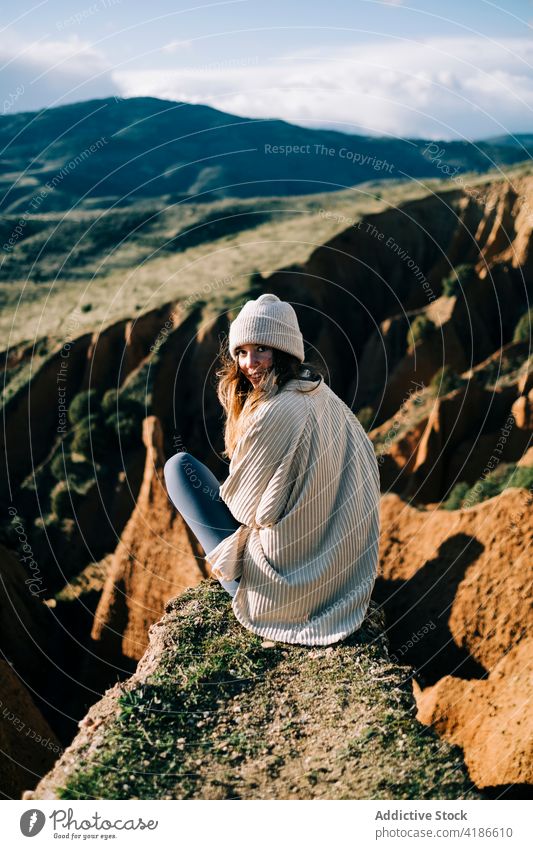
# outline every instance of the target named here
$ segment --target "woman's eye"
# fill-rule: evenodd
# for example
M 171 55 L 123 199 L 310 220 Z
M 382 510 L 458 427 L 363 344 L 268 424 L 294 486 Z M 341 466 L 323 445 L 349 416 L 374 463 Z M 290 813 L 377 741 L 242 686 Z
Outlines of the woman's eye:
M 264 346 L 257 346 L 256 352 L 264 352 L 270 350 L 268 347 Z M 246 355 L 247 352 L 241 349 L 236 350 L 236 354 L 239 358 L 242 355 Z

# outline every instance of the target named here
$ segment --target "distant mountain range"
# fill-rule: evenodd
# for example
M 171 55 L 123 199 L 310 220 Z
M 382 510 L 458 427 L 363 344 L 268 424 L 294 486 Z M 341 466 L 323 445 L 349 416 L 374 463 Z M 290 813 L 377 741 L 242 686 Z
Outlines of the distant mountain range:
M 246 119 L 203 106 L 149 98 L 114 99 L 108 98 L 48 109 L 40 112 L 0 116 L 0 209 L 13 215 L 67 209 L 79 203 L 85 207 L 123 205 L 146 198 L 165 197 L 212 201 L 216 198 L 294 195 L 331 191 L 378 179 L 441 178 L 469 171 L 484 172 L 495 166 L 509 165 L 529 158 L 533 145 L 533 135 L 505 136 L 478 142 L 447 142 L 352 135 L 326 130 L 307 129 L 278 120 Z

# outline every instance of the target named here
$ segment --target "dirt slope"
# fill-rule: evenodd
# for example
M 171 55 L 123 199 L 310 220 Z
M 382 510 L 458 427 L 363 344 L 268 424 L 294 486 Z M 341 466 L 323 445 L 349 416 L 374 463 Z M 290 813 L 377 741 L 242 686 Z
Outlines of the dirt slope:
M 478 787 L 531 783 L 533 728 L 527 718 L 531 689 L 531 642 L 526 640 L 533 621 L 531 606 L 533 519 L 530 491 L 511 488 L 480 504 L 464 510 L 415 510 L 393 494 L 382 497 L 382 524 L 381 573 L 374 595 L 385 607 L 393 655 L 400 661 L 416 666 L 418 713 L 423 722 L 433 723 L 442 735 L 464 747 L 466 762 Z
M 480 788 L 508 785 L 533 785 L 533 715 L 531 709 L 533 697 L 533 641 L 524 639 L 496 663 L 485 680 L 465 680 L 452 676 L 445 676 L 436 685 L 423 690 L 415 689 L 418 706 L 418 718 L 424 723 L 433 725 L 445 739 L 462 747 L 470 776 Z

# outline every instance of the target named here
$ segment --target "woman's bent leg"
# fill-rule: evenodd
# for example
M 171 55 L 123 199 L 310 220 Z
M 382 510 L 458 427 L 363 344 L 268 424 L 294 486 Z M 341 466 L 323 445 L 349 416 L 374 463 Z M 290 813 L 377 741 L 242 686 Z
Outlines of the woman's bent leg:
M 219 483 L 209 468 L 189 453 L 180 452 L 167 460 L 164 469 L 164 475 L 168 493 L 175 506 L 204 549 L 206 555 L 224 539 L 232 534 L 240 525 L 219 495 Z M 238 581 L 219 581 L 233 597 L 238 586 Z

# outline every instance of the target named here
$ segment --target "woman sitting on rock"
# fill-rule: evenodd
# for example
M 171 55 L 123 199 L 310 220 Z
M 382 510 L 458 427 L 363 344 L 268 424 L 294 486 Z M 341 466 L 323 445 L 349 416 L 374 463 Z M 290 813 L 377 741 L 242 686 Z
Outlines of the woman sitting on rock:
M 225 434 L 226 457 L 230 458 L 229 475 L 221 487 L 211 471 L 191 455 L 181 451 L 167 461 L 164 471 L 169 496 L 203 547 L 213 573 L 233 598 L 232 607 L 237 620 L 245 627 L 267 639 L 306 645 L 329 645 L 357 630 L 364 619 L 377 573 L 379 533 L 379 471 L 372 444 L 353 412 L 327 385 L 320 374 L 305 366 L 303 339 L 293 307 L 273 294 L 265 294 L 247 302 L 229 328 L 229 351 L 218 374 L 218 396 L 226 413 Z

